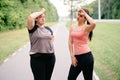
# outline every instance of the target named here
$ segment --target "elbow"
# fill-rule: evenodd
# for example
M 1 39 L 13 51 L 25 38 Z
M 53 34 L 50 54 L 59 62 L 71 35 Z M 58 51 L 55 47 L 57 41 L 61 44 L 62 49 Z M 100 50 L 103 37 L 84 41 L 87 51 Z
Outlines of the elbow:
M 95 27 L 96 26 L 96 22 L 95 21 L 92 23 Z

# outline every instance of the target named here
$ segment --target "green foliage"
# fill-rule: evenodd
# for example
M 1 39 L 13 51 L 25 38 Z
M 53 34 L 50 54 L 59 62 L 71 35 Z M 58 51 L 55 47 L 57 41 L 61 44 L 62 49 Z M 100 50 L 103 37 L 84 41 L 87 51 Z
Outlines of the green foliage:
M 26 0 L 20 0 L 22 2 L 20 3 L 24 3 L 28 1 Z
M 120 6 L 119 8 L 120 4 L 119 0 L 99 0 L 101 1 L 100 5 L 101 3 L 101 18 L 104 19 L 120 19 L 120 13 L 119 15 L 120 10 Z M 87 7 L 88 9 L 88 7 L 93 9 L 93 13 L 91 13 L 93 18 L 98 19 L 98 0 L 95 0 L 94 2 L 84 7 Z
M 97 1 L 94 1 L 94 2 L 88 5 L 82 6 L 84 8 L 88 9 L 90 13 L 90 15 L 93 17 L 91 18 L 97 19 L 98 17 L 98 12 L 97 8 L 98 10 L 98 5 L 96 5 L 97 3 Z
M 37 11 L 38 11 L 42 8 L 44 7 L 47 10 L 46 15 L 46 21 L 50 22 L 54 22 L 58 20 L 58 15 L 56 9 L 49 1 L 45 0 L 0 0 L 0 31 L 6 30 L 10 30 L 18 28 L 22 28 L 26 26 L 27 24 L 27 16 L 31 13 Z

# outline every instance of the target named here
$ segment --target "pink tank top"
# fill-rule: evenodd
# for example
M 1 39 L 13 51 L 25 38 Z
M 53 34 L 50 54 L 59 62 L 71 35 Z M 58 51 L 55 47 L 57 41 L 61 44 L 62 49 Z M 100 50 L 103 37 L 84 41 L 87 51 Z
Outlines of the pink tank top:
M 74 48 L 72 49 L 74 49 L 74 53 L 75 55 L 84 54 L 90 51 L 91 51 L 88 45 L 88 35 L 84 30 L 80 29 L 81 30 L 76 30 L 72 29 L 71 34 L 70 33 L 72 40 L 73 38 L 73 44 Z

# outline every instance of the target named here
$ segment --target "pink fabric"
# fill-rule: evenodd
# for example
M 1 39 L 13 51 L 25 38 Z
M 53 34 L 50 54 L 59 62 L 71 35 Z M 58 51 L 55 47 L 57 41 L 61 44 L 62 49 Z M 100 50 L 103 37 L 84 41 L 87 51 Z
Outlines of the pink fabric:
M 90 49 L 88 45 L 88 34 L 81 29 L 82 30 L 77 31 L 73 29 L 71 32 L 71 37 L 73 41 L 74 50 L 74 54 L 77 55 L 86 53 L 90 51 Z

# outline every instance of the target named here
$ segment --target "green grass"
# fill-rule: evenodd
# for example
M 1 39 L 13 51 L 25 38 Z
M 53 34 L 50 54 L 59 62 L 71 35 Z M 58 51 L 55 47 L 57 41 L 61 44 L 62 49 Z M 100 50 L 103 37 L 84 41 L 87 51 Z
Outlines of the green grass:
M 29 37 L 28 33 L 27 28 L 22 29 L 16 30 L 15 30 L 3 32 L 0 32 L 0 63 L 1 63 L 8 57 L 17 50 L 29 41 Z M 52 25 L 56 23 L 57 22 L 47 22 L 45 25 L 51 26 Z
M 119 54 L 120 56 L 119 50 L 120 52 L 120 36 L 119 38 L 120 34 L 120 23 L 97 23 L 96 27 L 94 31 L 94 35 L 93 40 L 90 44 L 91 48 L 94 53 L 93 52 L 95 59 L 95 69 L 100 78 L 100 80 L 120 80 L 120 66 L 119 61 L 120 63 L 120 58 Z
M 28 38 L 27 28 L 23 28 L 25 29 L 15 30 L 14 30 L 6 32 L 0 32 L 0 63 L 4 61 L 2 60 L 4 60 L 19 48 L 23 46 L 27 41 L 28 43 L 29 36 Z
M 96 26 L 95 30 L 93 31 L 94 33 L 93 38 L 91 43 L 90 41 L 90 45 L 89 43 L 91 49 L 93 52 L 94 57 L 95 61 L 95 68 L 94 68 L 96 72 L 100 79 L 101 80 L 120 80 L 120 23 L 97 23 Z M 67 27 L 69 24 L 68 22 Z

